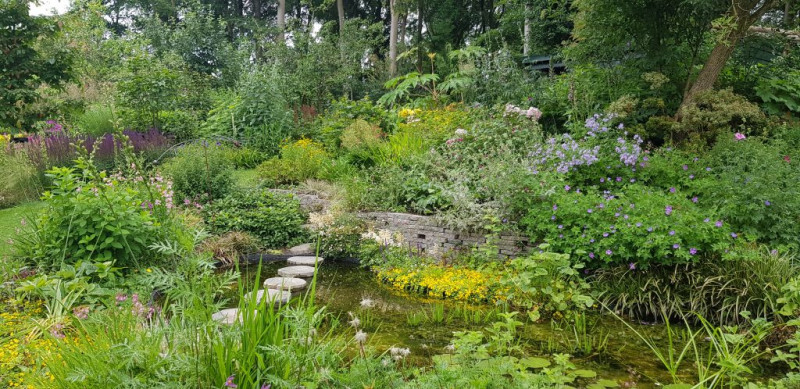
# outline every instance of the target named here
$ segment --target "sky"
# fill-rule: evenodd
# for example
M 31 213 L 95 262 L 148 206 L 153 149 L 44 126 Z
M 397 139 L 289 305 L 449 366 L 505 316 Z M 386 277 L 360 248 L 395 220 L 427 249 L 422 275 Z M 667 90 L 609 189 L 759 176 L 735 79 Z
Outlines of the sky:
M 65 13 L 68 9 L 70 4 L 70 0 L 39 0 L 39 5 L 31 4 L 31 15 L 53 15 L 53 9 L 55 8 L 57 14 L 61 14 Z

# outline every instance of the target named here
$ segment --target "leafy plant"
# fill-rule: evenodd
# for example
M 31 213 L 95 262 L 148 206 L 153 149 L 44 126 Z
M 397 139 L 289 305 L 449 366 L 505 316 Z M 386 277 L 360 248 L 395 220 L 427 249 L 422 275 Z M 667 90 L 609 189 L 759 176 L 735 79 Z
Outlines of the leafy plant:
M 306 235 L 302 226 L 306 219 L 305 215 L 301 212 L 299 202 L 290 195 L 273 193 L 263 189 L 236 191 L 225 197 L 214 202 L 203 209 L 203 215 L 206 222 L 214 231 L 222 232 L 235 231 L 247 232 L 258 238 L 261 244 L 267 248 L 278 248 L 301 242 Z
M 178 150 L 176 156 L 168 161 L 163 167 L 164 173 L 172 179 L 174 190 L 178 199 L 183 200 L 196 200 L 218 199 L 228 194 L 233 186 L 232 173 L 233 165 L 227 156 L 228 150 L 225 146 L 211 144 L 207 141 L 201 141 L 183 146 Z

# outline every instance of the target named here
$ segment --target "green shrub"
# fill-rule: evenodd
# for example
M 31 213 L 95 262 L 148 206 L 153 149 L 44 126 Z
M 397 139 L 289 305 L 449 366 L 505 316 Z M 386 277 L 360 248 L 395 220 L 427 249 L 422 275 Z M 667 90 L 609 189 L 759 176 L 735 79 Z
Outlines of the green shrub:
M 172 180 L 175 194 L 179 200 L 207 198 L 217 199 L 226 195 L 233 185 L 232 170 L 232 164 L 227 156 L 227 149 L 223 146 L 209 144 L 207 140 L 185 146 L 179 149 L 176 156 L 169 160 L 162 169 Z
M 729 133 L 733 131 L 749 134 L 754 134 L 766 124 L 766 117 L 757 105 L 748 101 L 744 97 L 737 95 L 730 89 L 715 91 L 709 91 L 697 95 L 689 105 L 682 107 L 680 113 L 682 119 L 680 125 L 675 127 L 674 139 L 692 144 L 711 144 L 719 135 Z
M 226 153 L 227 157 L 236 169 L 251 169 L 255 168 L 260 164 L 264 162 L 265 158 L 263 153 L 254 149 L 247 147 L 234 147 L 226 149 Z
M 258 70 L 242 77 L 235 91 L 219 96 L 214 107 L 210 112 L 203 130 L 205 134 L 223 135 L 243 140 L 247 146 L 270 155 L 277 153 L 281 142 L 291 134 L 292 128 L 292 113 L 289 109 L 287 101 L 281 89 L 279 76 L 274 71 Z
M 315 133 L 318 133 L 320 138 L 326 149 L 331 151 L 336 150 L 341 146 L 342 135 L 345 129 L 357 120 L 361 120 L 371 123 L 377 124 L 381 131 L 385 133 L 392 133 L 395 129 L 397 118 L 395 113 L 380 106 L 374 104 L 367 98 L 355 101 L 344 98 L 333 101 L 330 106 L 323 115 L 318 116 L 313 126 Z
M 298 183 L 313 178 L 317 178 L 321 171 L 330 161 L 328 155 L 320 144 L 314 142 L 308 139 L 302 139 L 292 143 L 287 144 L 281 147 L 280 154 L 280 158 L 273 158 L 259 165 L 258 170 L 258 175 L 270 184 L 289 184 Z
M 204 208 L 203 213 L 206 223 L 216 232 L 240 231 L 249 233 L 257 237 L 266 248 L 279 248 L 301 242 L 306 236 L 303 226 L 306 218 L 300 208 L 299 202 L 290 195 L 277 194 L 262 189 L 260 190 L 236 191 Z
M 172 110 L 170 111 L 163 111 L 159 112 L 158 117 L 159 128 L 166 134 L 174 136 L 177 141 L 184 141 L 193 139 L 198 136 L 200 122 L 196 116 L 189 111 L 181 110 Z
M 45 208 L 31 226 L 31 231 L 19 240 L 15 246 L 19 255 L 36 265 L 48 269 L 59 269 L 65 264 L 74 264 L 80 261 L 92 262 L 113 261 L 115 266 L 126 268 L 137 267 L 156 258 L 148 247 L 165 237 L 166 228 L 170 226 L 169 211 L 173 206 L 170 184 L 158 176 L 148 179 L 141 177 L 126 177 L 119 173 L 109 177 L 102 173 L 96 173 L 84 160 L 79 160 L 77 166 L 83 170 L 79 172 L 71 168 L 55 168 L 47 172 L 54 185 L 52 190 L 44 193 Z
M 320 249 L 320 255 L 327 259 L 345 259 L 356 258 L 359 254 L 361 242 L 361 236 L 366 230 L 366 225 L 362 220 L 351 214 L 344 214 L 337 217 L 330 223 L 322 227 L 319 231 L 321 236 Z
M 631 267 L 646 267 L 652 264 L 666 264 L 695 262 L 701 258 L 719 258 L 736 239 L 728 223 L 722 222 L 718 214 L 712 210 L 700 208 L 681 191 L 663 191 L 635 184 L 624 187 L 624 191 L 615 195 L 594 193 L 590 191 L 578 193 L 567 186 L 544 198 L 531 200 L 529 212 L 519 224 L 535 241 L 547 241 L 554 251 L 572 254 L 576 259 L 586 262 L 591 267 L 626 264 Z
M 773 246 L 782 245 L 800 248 L 800 169 L 795 161 L 791 159 L 797 153 L 787 157 L 780 142 L 768 143 L 756 138 L 736 140 L 732 134 L 721 137 L 713 149 L 700 160 L 710 171 L 705 178 L 691 183 L 705 207 L 714 208 L 725 221 L 730 223 L 734 230 L 762 243 Z

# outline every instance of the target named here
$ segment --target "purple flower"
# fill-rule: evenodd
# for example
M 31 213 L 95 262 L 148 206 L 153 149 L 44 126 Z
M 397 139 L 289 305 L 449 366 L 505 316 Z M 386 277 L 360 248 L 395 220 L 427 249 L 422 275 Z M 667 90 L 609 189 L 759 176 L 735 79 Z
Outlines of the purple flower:
M 551 220 L 556 220 L 556 216 L 554 215 L 552 215 L 551 218 Z
M 694 203 L 697 203 L 698 202 L 698 198 L 699 197 L 695 196 L 690 200 Z
M 689 249 L 689 251 L 691 255 L 695 255 L 697 253 L 697 249 L 693 247 Z
M 605 178 L 600 178 L 600 183 L 604 183 L 605 182 Z
M 709 218 L 705 218 L 704 221 L 705 223 L 706 221 L 706 223 L 710 221 L 710 219 Z
M 680 245 L 676 243 L 677 244 L 673 244 L 673 249 L 677 249 L 680 248 Z
M 637 226 L 635 227 L 641 227 L 642 225 L 642 223 L 641 222 L 637 222 L 635 225 Z
M 672 211 L 673 211 L 673 207 L 671 205 L 667 205 L 665 208 L 665 213 L 667 216 L 671 215 Z
M 558 225 L 557 229 L 558 228 L 559 229 L 563 229 L 563 225 Z
M 690 179 L 694 179 L 695 176 L 692 174 L 690 174 L 689 177 Z
M 572 188 L 568 185 L 565 185 L 564 189 L 566 190 L 564 191 L 568 191 Z
M 608 249 L 605 251 L 606 255 L 611 255 L 613 254 L 612 250 Z
M 636 267 L 635 263 L 631 262 L 630 264 L 629 262 L 629 270 L 635 270 L 636 268 Z
M 591 240 L 590 238 L 590 243 L 594 243 L 595 241 L 596 240 L 592 238 Z
M 764 202 L 766 206 L 770 206 L 771 204 L 772 203 L 768 200 L 767 200 Z
M 620 215 L 619 211 L 618 213 L 617 211 L 614 216 L 617 217 L 621 216 Z
M 589 255 L 589 257 L 593 259 L 595 258 L 595 254 L 592 252 L 590 252 Z
M 682 167 L 684 171 L 688 170 L 688 165 L 684 164 Z
M 672 231 L 669 231 L 669 235 L 672 236 L 674 236 L 676 232 L 674 230 L 670 230 Z
M 731 235 L 731 237 L 735 239 L 735 238 L 739 237 L 737 236 L 739 235 L 734 232 L 732 232 Z
M 623 216 L 624 219 L 628 219 L 630 217 L 626 214 L 624 215 Z
M 721 227 L 723 226 L 723 222 L 720 220 L 719 220 L 715 222 L 715 226 L 717 227 Z
M 648 227 L 647 230 L 648 232 L 652 232 L 653 231 L 653 227 Z
M 619 182 L 623 181 L 622 180 L 622 177 L 616 177 L 616 181 Z
M 592 208 L 588 208 L 590 209 L 587 209 L 587 213 L 592 213 L 593 212 Z
M 555 203 L 552 208 L 553 210 L 554 211 L 558 209 L 558 207 Z
M 239 386 L 232 382 L 234 381 L 235 375 L 233 374 L 229 376 L 223 386 L 227 387 L 228 388 L 236 388 Z
M 743 134 L 738 132 L 734 134 L 736 140 L 743 140 L 747 137 Z
M 608 237 L 609 235 L 609 233 L 605 232 L 603 233 L 603 237 Z
M 668 190 L 672 193 L 675 193 L 676 192 L 676 188 L 674 187 L 672 187 Z
M 262 385 L 260 389 L 271 389 L 271 384 L 265 384 L 263 385 Z
M 712 170 L 710 167 L 706 167 L 705 169 L 708 173 L 709 172 Z
M 631 178 L 630 181 L 632 183 L 633 183 L 637 180 L 635 178 Z

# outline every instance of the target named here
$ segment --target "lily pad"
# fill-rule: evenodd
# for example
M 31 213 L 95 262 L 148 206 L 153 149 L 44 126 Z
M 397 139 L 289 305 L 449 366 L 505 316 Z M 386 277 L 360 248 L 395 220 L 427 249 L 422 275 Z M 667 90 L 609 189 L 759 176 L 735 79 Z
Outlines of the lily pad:
M 573 371 L 573 374 L 578 377 L 585 378 L 593 378 L 597 376 L 596 372 L 592 370 L 582 369 L 577 370 Z
M 526 368 L 530 368 L 537 369 L 547 367 L 551 364 L 549 360 L 543 358 L 535 357 L 528 357 L 520 359 L 519 363 Z

